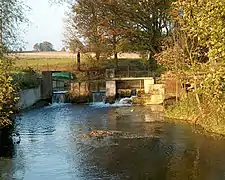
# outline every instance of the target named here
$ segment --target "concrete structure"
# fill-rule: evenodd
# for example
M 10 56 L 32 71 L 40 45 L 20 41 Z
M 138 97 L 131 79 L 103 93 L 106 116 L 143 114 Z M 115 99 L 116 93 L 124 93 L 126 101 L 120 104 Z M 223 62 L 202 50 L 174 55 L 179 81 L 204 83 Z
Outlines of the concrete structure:
M 106 103 L 113 103 L 115 102 L 116 94 L 116 81 L 114 80 L 109 80 L 111 81 L 106 81 Z
M 52 72 L 50 71 L 45 71 L 47 72 L 42 72 L 42 78 L 41 91 L 41 95 L 43 100 L 47 100 L 52 98 L 53 89 Z
M 163 84 L 155 84 L 155 79 L 152 77 L 133 77 L 119 78 L 115 76 L 115 69 L 107 69 L 105 73 L 105 78 L 96 80 L 78 80 L 70 83 L 69 96 L 70 101 L 76 103 L 89 102 L 91 98 L 97 102 L 101 99 L 105 99 L 105 103 L 114 103 L 117 97 L 123 98 L 123 96 L 128 97 L 137 95 L 138 97 L 134 98 L 134 102 L 137 104 L 150 104 L 148 105 L 157 104 L 163 104 L 165 97 L 165 89 Z M 53 89 L 53 85 L 56 86 L 53 82 L 52 76 L 52 72 L 42 72 L 42 86 L 41 91 L 42 99 L 51 99 Z M 102 91 L 105 91 L 105 97 L 102 96 Z
M 41 88 L 39 87 L 40 88 L 30 89 L 24 90 L 19 93 L 19 96 L 20 98 L 18 103 L 17 106 L 19 109 L 24 109 L 28 108 L 32 106 L 37 102 L 41 100 Z
M 145 78 L 144 81 L 144 92 L 148 94 L 149 93 L 151 93 L 153 85 L 152 87 L 153 84 L 154 86 L 155 81 L 154 83 L 154 78 L 150 77 L 151 78 Z
M 121 89 L 133 89 L 140 90 L 144 89 L 144 93 L 149 94 L 147 93 L 151 93 L 152 85 L 154 85 L 154 78 L 152 77 L 138 77 L 134 78 L 111 78 L 111 79 L 106 81 L 106 102 L 110 102 L 111 103 L 115 101 L 116 95 L 120 90 Z M 155 99 L 151 100 L 155 102 Z
M 140 81 L 138 82 L 140 83 L 135 86 L 140 86 L 141 89 L 142 80 L 144 83 L 144 92 L 146 93 L 150 93 L 151 89 L 150 86 L 151 88 L 151 84 L 152 86 L 155 82 L 153 77 L 137 77 L 135 78 L 112 78 L 113 81 L 125 81 L 123 82 L 128 81 Z
M 133 98 L 134 103 L 136 104 L 153 105 L 163 104 L 165 99 L 165 89 L 164 84 L 153 84 L 149 86 L 148 85 L 147 93 L 144 94 L 140 97 Z

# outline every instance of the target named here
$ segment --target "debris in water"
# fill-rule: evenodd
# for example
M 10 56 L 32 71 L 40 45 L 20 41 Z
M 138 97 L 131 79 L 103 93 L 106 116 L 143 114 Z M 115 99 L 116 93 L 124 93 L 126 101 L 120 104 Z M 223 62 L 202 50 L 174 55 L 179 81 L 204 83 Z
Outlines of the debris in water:
M 98 130 L 94 130 L 96 131 L 92 131 L 89 133 L 83 134 L 83 137 L 102 137 L 111 136 L 115 136 L 122 135 L 122 132 L 114 131 L 108 131 Z

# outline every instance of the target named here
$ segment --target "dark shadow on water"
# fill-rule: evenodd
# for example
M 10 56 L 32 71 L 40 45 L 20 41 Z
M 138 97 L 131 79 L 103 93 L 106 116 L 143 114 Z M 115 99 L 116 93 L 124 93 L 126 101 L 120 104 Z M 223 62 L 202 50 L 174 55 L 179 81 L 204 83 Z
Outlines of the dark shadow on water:
M 14 145 L 13 140 L 11 136 L 12 129 L 10 128 L 0 128 L 0 157 L 11 158 L 13 157 L 14 151 Z

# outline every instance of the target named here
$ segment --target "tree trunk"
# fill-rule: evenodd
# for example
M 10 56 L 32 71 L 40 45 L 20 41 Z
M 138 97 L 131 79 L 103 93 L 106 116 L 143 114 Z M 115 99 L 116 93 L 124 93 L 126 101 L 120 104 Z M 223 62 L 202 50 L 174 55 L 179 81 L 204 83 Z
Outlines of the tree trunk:
M 0 56 L 2 54 L 3 50 L 3 36 L 2 27 L 3 29 L 2 24 L 2 18 L 0 14 Z M 1 12 L 0 11 L 0 13 L 1 13 Z
M 78 52 L 77 55 L 77 70 L 80 71 L 80 52 Z
M 116 52 L 114 52 L 114 58 L 116 62 L 116 67 L 118 70 L 118 53 Z
M 115 35 L 113 35 L 113 48 L 114 54 L 114 58 L 116 65 L 116 69 L 118 69 L 118 58 L 117 45 L 117 40 Z
M 97 51 L 96 51 L 95 55 L 96 53 L 96 59 L 98 64 L 100 61 L 100 53 L 101 52 Z

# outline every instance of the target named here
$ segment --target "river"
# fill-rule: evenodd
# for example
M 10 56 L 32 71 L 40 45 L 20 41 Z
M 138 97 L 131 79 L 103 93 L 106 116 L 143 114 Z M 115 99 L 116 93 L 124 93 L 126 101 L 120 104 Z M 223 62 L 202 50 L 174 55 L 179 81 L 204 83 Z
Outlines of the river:
M 4 158 L 0 159 L 0 180 L 7 180 L 96 180 L 100 179 L 119 180 L 131 179 L 138 180 L 184 180 L 188 179 L 192 180 L 220 180 L 225 179 L 225 140 L 221 138 L 213 138 L 198 132 L 195 128 L 188 125 L 164 121 L 162 112 L 153 113 L 149 107 L 134 106 L 136 107 L 121 107 L 62 104 L 56 104 L 23 112 L 20 117 L 16 121 L 16 126 L 15 131 L 19 133 L 21 138 L 21 142 L 15 145 L 13 158 L 9 159 Z M 125 134 L 115 137 L 106 137 L 99 139 L 92 137 L 84 137 L 83 134 L 94 130 L 102 130 L 123 132 Z

